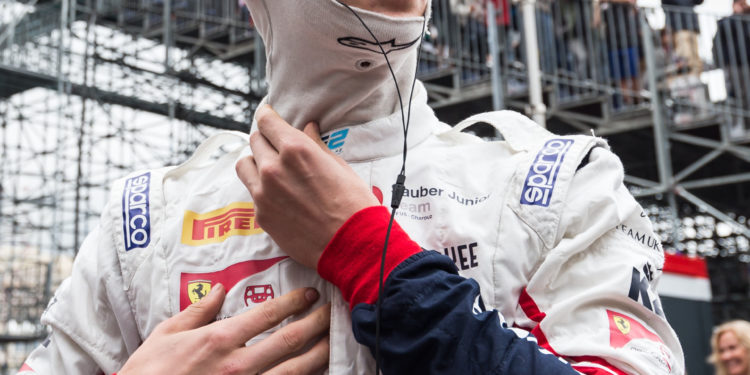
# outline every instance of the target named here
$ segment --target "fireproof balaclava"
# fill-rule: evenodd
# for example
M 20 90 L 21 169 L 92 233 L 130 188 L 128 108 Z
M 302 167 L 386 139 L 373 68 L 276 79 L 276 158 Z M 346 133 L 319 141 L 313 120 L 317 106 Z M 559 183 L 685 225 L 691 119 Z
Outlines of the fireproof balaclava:
M 245 0 L 266 47 L 268 92 L 267 101 L 284 119 L 297 128 L 302 128 L 308 121 L 318 121 L 322 133 L 345 126 L 364 123 L 390 115 L 400 110 L 394 82 L 380 49 L 369 33 L 351 11 L 334 0 Z M 423 17 L 392 17 L 369 11 L 353 8 L 373 32 L 387 54 L 398 82 L 405 108 L 415 72 L 418 46 L 424 24 Z M 424 15 L 430 17 L 430 4 Z

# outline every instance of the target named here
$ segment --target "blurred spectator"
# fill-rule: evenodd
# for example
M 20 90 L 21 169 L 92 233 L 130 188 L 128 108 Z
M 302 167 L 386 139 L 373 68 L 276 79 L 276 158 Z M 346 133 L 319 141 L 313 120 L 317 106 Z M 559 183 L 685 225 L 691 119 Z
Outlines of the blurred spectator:
M 614 96 L 614 107 L 619 108 L 622 104 L 629 105 L 634 104 L 636 96 L 640 90 L 640 68 L 641 54 L 639 50 L 640 43 L 641 27 L 635 0 L 604 0 L 594 3 L 595 8 L 593 16 L 594 27 L 604 24 L 604 41 L 605 47 L 608 52 L 609 64 L 609 72 L 612 79 L 618 83 L 620 94 Z
M 511 20 L 509 0 L 487 0 L 488 5 L 490 3 L 493 5 L 495 13 L 493 18 L 497 28 L 501 42 L 500 43 L 505 45 L 504 51 L 500 52 L 509 52 L 510 48 L 509 39 L 507 36 L 510 31 Z M 493 62 L 493 57 L 488 54 L 487 63 L 489 68 Z M 485 9 L 489 12 L 489 6 Z M 486 25 L 488 31 L 490 25 Z
M 590 61 L 588 56 L 587 47 L 593 44 L 590 38 L 591 23 L 590 19 L 587 15 L 591 13 L 590 1 L 582 0 L 560 0 L 559 4 L 561 17 L 558 26 L 558 33 L 564 41 L 562 56 L 564 70 L 575 73 L 577 77 L 585 79 L 591 78 L 588 74 Z
M 697 15 L 692 7 L 702 4 L 704 0 L 661 0 L 663 5 L 666 18 L 666 24 L 669 31 L 673 33 L 671 43 L 674 47 L 674 53 L 685 61 L 688 69 L 688 73 L 692 75 L 698 76 L 704 67 L 698 51 L 698 38 L 700 31 L 698 19 Z
M 520 49 L 521 45 L 522 35 L 520 31 L 522 23 L 520 19 L 518 0 L 503 0 L 503 12 L 509 14 L 507 18 L 508 22 L 504 30 L 506 37 L 505 36 L 506 41 L 507 55 L 512 67 L 523 68 L 523 63 L 521 62 L 523 54 Z
M 715 328 L 711 340 L 712 353 L 708 360 L 716 367 L 716 375 L 750 375 L 750 323 L 742 320 L 734 320 L 723 324 Z
M 538 38 L 539 42 L 540 58 L 540 66 L 542 71 L 547 74 L 551 74 L 555 73 L 554 69 L 559 59 L 559 52 L 555 47 L 562 45 L 558 41 L 556 36 L 552 9 L 554 0 L 537 0 L 537 10 L 536 17 Z
M 735 14 L 750 14 L 750 3 L 747 2 L 747 0 L 735 0 L 733 4 L 733 10 Z
M 463 58 L 471 62 L 469 69 L 464 69 L 463 79 L 473 79 L 478 78 L 477 68 L 484 65 L 489 55 L 488 53 L 486 21 L 486 8 L 484 0 L 450 0 L 450 9 L 458 18 L 463 39 L 461 49 Z
M 717 32 L 714 37 L 713 50 L 716 64 L 720 66 L 737 66 L 748 65 L 750 46 L 750 17 L 746 16 L 750 13 L 750 6 L 744 0 L 734 1 L 733 8 L 734 14 L 728 17 L 721 19 L 718 23 Z
M 733 3 L 734 14 L 719 21 L 717 27 L 717 32 L 714 37 L 713 44 L 713 51 L 715 63 L 725 71 L 728 101 L 730 106 L 745 109 L 750 108 L 750 7 L 745 0 L 738 0 Z M 743 138 L 748 136 L 746 120 L 741 116 L 735 116 L 730 127 L 730 138 Z
M 509 0 L 487 0 L 492 3 L 497 13 L 495 21 L 496 21 L 497 25 L 506 28 L 510 25 L 510 11 Z
M 471 16 L 481 16 L 482 9 L 484 5 L 482 0 L 450 0 L 450 8 L 453 13 L 461 17 L 465 18 Z
M 456 17 L 451 12 L 451 3 L 447 0 L 434 0 L 432 3 L 432 19 L 430 23 L 430 37 L 435 47 L 436 63 L 438 68 L 448 66 L 448 62 L 452 47 L 458 44 L 457 40 L 456 31 L 458 27 Z

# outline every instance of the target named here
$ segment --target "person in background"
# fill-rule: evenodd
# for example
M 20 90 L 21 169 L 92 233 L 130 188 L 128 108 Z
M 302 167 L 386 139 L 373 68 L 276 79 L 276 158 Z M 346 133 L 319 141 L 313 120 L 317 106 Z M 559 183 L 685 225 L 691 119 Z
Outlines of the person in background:
M 590 16 L 592 5 L 590 1 L 582 0 L 560 0 L 559 4 L 560 20 L 556 29 L 562 42 L 560 46 L 561 67 L 567 74 L 572 75 L 578 80 L 590 80 L 595 79 L 593 63 L 593 53 L 589 52 L 593 49 L 594 43 Z M 568 86 L 567 90 L 563 90 L 560 94 L 574 93 L 576 89 Z
M 560 58 L 560 52 L 558 49 L 562 44 L 556 34 L 555 25 L 555 16 L 553 12 L 554 2 L 551 0 L 537 0 L 536 5 L 537 36 L 539 41 L 540 54 L 540 66 L 543 73 L 551 75 L 556 72 L 556 68 L 560 65 L 558 61 Z
M 716 371 L 716 375 L 750 375 L 750 322 L 742 320 L 734 320 L 722 324 L 714 329 L 711 339 L 712 354 L 709 358 L 709 362 L 715 365 Z
M 462 78 L 469 81 L 478 79 L 481 69 L 485 64 L 488 56 L 486 16 L 486 5 L 484 1 L 476 0 L 451 0 L 449 3 L 451 12 L 456 16 L 459 24 L 462 37 L 459 45 L 462 53 L 461 57 L 465 64 L 462 75 Z
M 716 33 L 713 40 L 714 63 L 725 71 L 725 82 L 727 90 L 727 101 L 730 106 L 736 108 L 750 108 L 750 28 L 746 27 L 750 24 L 750 7 L 746 0 L 735 0 L 733 4 L 733 14 L 718 21 Z M 730 137 L 739 139 L 747 137 L 749 124 L 746 124 L 744 116 L 734 115 L 731 120 L 729 133 Z
M 687 69 L 687 73 L 691 75 L 698 76 L 702 72 L 703 64 L 698 51 L 698 38 L 700 31 L 698 19 L 693 7 L 702 4 L 703 0 L 662 0 L 662 4 L 664 8 L 668 29 L 672 32 L 674 51 L 675 54 L 686 61 Z
M 639 50 L 641 34 L 641 27 L 635 0 L 603 0 L 594 2 L 593 23 L 595 28 L 602 24 L 604 28 L 604 42 L 609 55 L 609 75 L 615 82 L 620 91 L 613 99 L 615 108 L 636 104 L 641 86 L 640 77 L 641 54 Z
M 750 3 L 749 3 L 745 0 L 735 0 L 733 4 L 733 10 L 735 14 L 750 14 Z

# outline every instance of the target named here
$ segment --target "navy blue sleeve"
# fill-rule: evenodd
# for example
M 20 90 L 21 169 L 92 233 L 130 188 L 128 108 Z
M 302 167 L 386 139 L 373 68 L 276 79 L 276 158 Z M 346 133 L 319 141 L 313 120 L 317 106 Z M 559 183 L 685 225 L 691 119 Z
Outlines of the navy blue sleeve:
M 380 346 L 382 371 L 386 374 L 579 374 L 561 359 L 539 347 L 532 335 L 518 335 L 515 330 L 508 329 L 497 311 L 486 311 L 479 295 L 479 287 L 476 281 L 458 275 L 456 267 L 448 257 L 433 251 L 423 251 L 410 257 L 395 267 L 384 284 L 382 306 Z M 352 309 L 352 325 L 357 341 L 369 347 L 374 355 L 375 341 L 375 304 L 359 303 Z

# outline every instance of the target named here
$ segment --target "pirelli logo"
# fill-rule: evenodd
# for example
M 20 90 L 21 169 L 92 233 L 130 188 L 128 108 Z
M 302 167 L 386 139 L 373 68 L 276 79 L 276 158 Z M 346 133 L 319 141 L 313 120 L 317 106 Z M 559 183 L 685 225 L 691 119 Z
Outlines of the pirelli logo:
M 188 245 L 195 246 L 213 243 L 218 243 L 223 241 L 230 236 L 241 235 L 246 236 L 264 232 L 257 224 L 255 218 L 255 211 L 253 202 L 237 202 L 225 207 L 206 213 L 202 214 L 187 210 L 184 215 L 182 235 L 182 243 Z

